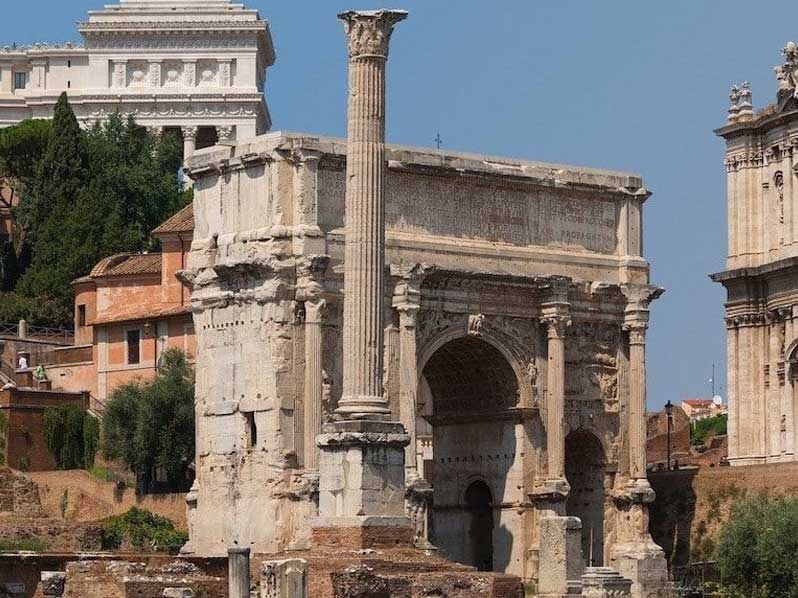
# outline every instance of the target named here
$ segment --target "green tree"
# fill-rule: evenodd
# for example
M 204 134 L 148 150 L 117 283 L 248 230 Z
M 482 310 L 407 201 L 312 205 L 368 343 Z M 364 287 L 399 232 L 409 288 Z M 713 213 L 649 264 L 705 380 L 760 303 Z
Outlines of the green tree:
M 701 445 L 705 443 L 706 439 L 712 436 L 726 435 L 727 431 L 728 415 L 720 415 L 697 421 L 691 428 L 690 437 L 692 445 Z
M 774 498 L 759 496 L 739 502 L 733 509 L 729 520 L 720 532 L 716 554 L 721 573 L 724 595 L 730 598 L 798 598 L 798 561 L 794 558 L 798 550 L 798 535 L 794 533 L 798 526 L 798 498 Z
M 61 470 L 90 468 L 93 464 L 99 437 L 99 429 L 97 421 L 83 409 L 74 405 L 61 405 L 45 409 L 43 417 L 43 427 L 48 448 L 55 458 L 57 467 Z
M 4 183 L 0 187 L 0 208 L 13 209 L 13 198 L 27 195 L 34 183 L 36 173 L 47 146 L 51 129 L 50 120 L 25 120 L 17 125 L 0 130 L 0 180 Z M 30 247 L 21 228 L 15 227 L 12 238 L 0 245 L 0 291 L 12 291 L 30 261 Z
M 112 392 L 106 410 L 103 425 L 103 451 L 106 458 L 121 460 L 133 470 L 141 481 L 148 483 L 155 468 L 163 470 L 171 487 L 175 489 L 184 489 L 188 469 L 194 458 L 195 450 L 194 427 L 194 376 L 192 368 L 183 352 L 172 348 L 163 354 L 159 373 L 153 380 L 125 385 Z
M 73 296 L 70 284 L 72 280 L 88 273 L 99 260 L 114 253 L 152 249 L 149 232 L 184 205 L 191 196 L 180 189 L 177 172 L 180 164 L 180 147 L 173 135 L 155 136 L 133 121 L 116 115 L 87 131 L 81 130 L 66 98 L 63 94 L 57 105 L 49 142 L 36 174 L 32 192 L 23 197 L 18 211 L 20 224 L 30 237 L 32 244 L 32 260 L 15 290 L 26 296 L 52 300 L 66 313 L 71 313 Z

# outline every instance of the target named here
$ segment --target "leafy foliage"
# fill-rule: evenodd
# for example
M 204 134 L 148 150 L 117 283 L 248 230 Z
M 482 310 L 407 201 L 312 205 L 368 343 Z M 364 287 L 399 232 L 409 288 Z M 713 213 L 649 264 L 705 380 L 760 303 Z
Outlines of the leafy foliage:
M 64 307 L 54 301 L 42 298 L 26 297 L 14 292 L 0 293 L 0 322 L 15 323 L 22 319 L 26 320 L 29 324 L 43 326 L 57 326 L 71 319 L 71 310 L 64 309 Z
M 87 468 L 93 465 L 99 438 L 99 427 L 97 421 L 84 410 L 74 405 L 61 405 L 45 409 L 43 417 L 43 428 L 48 447 L 55 458 L 57 466 L 61 470 Z
M 141 478 L 148 480 L 155 469 L 161 469 L 165 474 L 169 484 L 176 489 L 182 489 L 185 484 L 188 468 L 194 458 L 195 443 L 194 434 L 194 374 L 185 354 L 175 348 L 164 352 L 158 376 L 151 381 L 131 383 L 115 389 L 110 395 L 104 418 L 102 447 L 106 459 L 118 459 L 124 462 Z
M 798 550 L 798 535 L 794 534 L 798 526 L 798 499 L 759 496 L 739 502 L 734 508 L 730 518 L 720 532 L 716 554 L 721 572 L 723 595 L 732 598 L 798 598 L 798 561 L 794 558 Z
M 177 551 L 185 544 L 188 538 L 186 534 L 177 530 L 170 520 L 152 513 L 146 510 L 133 507 L 125 514 L 109 518 L 104 521 L 102 543 L 103 549 L 110 550 L 119 549 L 126 540 L 132 545 L 140 549 L 159 551 Z
M 14 211 L 21 245 L 16 252 L 20 259 L 3 258 L 5 275 L 2 290 L 14 289 L 21 296 L 52 301 L 59 309 L 61 322 L 69 323 L 72 309 L 71 281 L 89 272 L 101 258 L 115 253 L 152 249 L 149 232 L 185 204 L 191 195 L 182 191 L 179 184 L 180 144 L 173 135 L 156 136 L 134 122 L 116 115 L 86 131 L 81 129 L 64 93 L 58 101 L 44 151 L 40 148 L 45 126 L 28 121 L 10 129 L 20 129 L 14 138 L 29 157 L 26 167 L 5 153 L 0 144 L 0 167 L 26 181 L 19 189 L 20 204 Z M 23 316 L 33 321 L 37 313 L 33 305 L 18 301 L 16 305 L 31 310 Z M 25 247 L 30 251 L 30 265 L 25 258 Z
M 707 438 L 714 436 L 727 434 L 728 415 L 721 415 L 710 418 L 700 420 L 691 427 L 690 438 L 692 445 L 700 445 L 704 444 Z

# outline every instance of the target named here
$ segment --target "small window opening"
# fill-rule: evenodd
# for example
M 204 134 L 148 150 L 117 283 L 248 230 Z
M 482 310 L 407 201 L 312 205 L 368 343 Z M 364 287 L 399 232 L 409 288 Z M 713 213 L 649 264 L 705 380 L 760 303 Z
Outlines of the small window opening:
M 254 412 L 248 412 L 244 413 L 246 425 L 247 441 L 247 445 L 249 448 L 253 448 L 257 446 L 258 441 L 257 434 L 257 427 Z
M 127 333 L 127 342 L 128 364 L 140 364 L 140 332 L 137 330 L 129 330 Z
M 71 68 L 72 64 L 71 60 L 68 60 L 68 68 Z
M 71 88 L 71 81 L 68 81 L 67 83 L 67 87 L 70 88 Z
M 78 305 L 78 327 L 86 327 L 86 305 Z

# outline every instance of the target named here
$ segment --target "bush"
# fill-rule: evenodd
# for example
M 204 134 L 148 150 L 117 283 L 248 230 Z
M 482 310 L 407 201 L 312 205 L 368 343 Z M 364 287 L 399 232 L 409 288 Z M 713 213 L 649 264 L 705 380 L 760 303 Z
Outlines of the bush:
M 721 530 L 715 553 L 721 573 L 723 595 L 732 598 L 795 598 L 798 594 L 798 561 L 795 557 L 798 547 L 798 499 L 792 498 L 774 498 L 760 496 L 736 503 L 730 519 Z
M 58 469 L 85 469 L 93 464 L 99 440 L 99 429 L 98 422 L 84 410 L 74 405 L 60 405 L 45 409 L 43 417 L 43 428 L 48 447 L 55 459 Z
M 102 545 L 105 550 L 116 550 L 121 548 L 126 541 L 135 547 L 143 550 L 177 552 L 187 542 L 188 538 L 186 534 L 177 530 L 171 521 L 143 509 L 133 507 L 125 514 L 109 518 L 103 522 L 103 530 Z
M 48 546 L 46 541 L 38 537 L 33 537 L 33 538 L 14 540 L 0 540 L 0 553 L 19 552 L 43 552 L 47 550 Z
M 700 420 L 691 427 L 690 436 L 691 445 L 703 445 L 707 438 L 714 436 L 727 435 L 727 429 L 728 415 L 720 415 L 709 418 Z

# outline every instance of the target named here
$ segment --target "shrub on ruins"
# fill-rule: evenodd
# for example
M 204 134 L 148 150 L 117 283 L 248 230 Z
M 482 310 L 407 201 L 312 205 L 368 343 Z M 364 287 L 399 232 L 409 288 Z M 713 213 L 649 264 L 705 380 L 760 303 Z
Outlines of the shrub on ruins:
M 153 380 L 129 383 L 114 390 L 110 395 L 103 422 L 102 449 L 106 459 L 123 461 L 136 474 L 140 491 L 145 493 L 155 489 L 167 491 L 186 491 L 190 485 L 189 469 L 194 459 L 195 440 L 194 435 L 194 372 L 184 352 L 170 348 L 162 354 L 158 375 Z
M 57 467 L 62 470 L 73 469 L 86 469 L 93 465 L 99 439 L 99 426 L 97 420 L 83 409 L 75 405 L 59 405 L 45 409 L 42 422 L 46 441 L 49 449 L 55 459 Z
M 690 440 L 692 445 L 702 445 L 709 437 L 727 435 L 727 429 L 728 415 L 719 415 L 698 421 L 691 427 L 690 434 Z
M 129 546 L 141 550 L 149 550 L 159 552 L 177 552 L 188 541 L 187 534 L 176 529 L 174 525 L 170 520 L 134 506 L 127 513 L 107 519 L 103 522 L 102 547 L 106 550 L 116 550 Z
M 727 598 L 794 598 L 798 596 L 798 561 L 795 557 L 798 552 L 798 503 L 797 498 L 758 496 L 738 502 L 733 509 L 730 518 L 719 534 L 716 556 L 721 573 L 723 595 Z
M 18 226 L 31 249 L 31 261 L 14 290 L 27 297 L 43 297 L 54 301 L 66 311 L 71 311 L 72 297 L 71 281 L 88 273 L 99 260 L 114 253 L 152 249 L 149 232 L 185 204 L 189 196 L 182 190 L 177 178 L 181 159 L 179 144 L 173 135 L 154 135 L 128 118 L 115 115 L 88 130 L 82 130 L 69 104 L 66 94 L 62 94 L 56 106 L 52 127 L 45 152 L 38 164 L 31 188 L 20 196 L 20 206 L 15 210 Z

